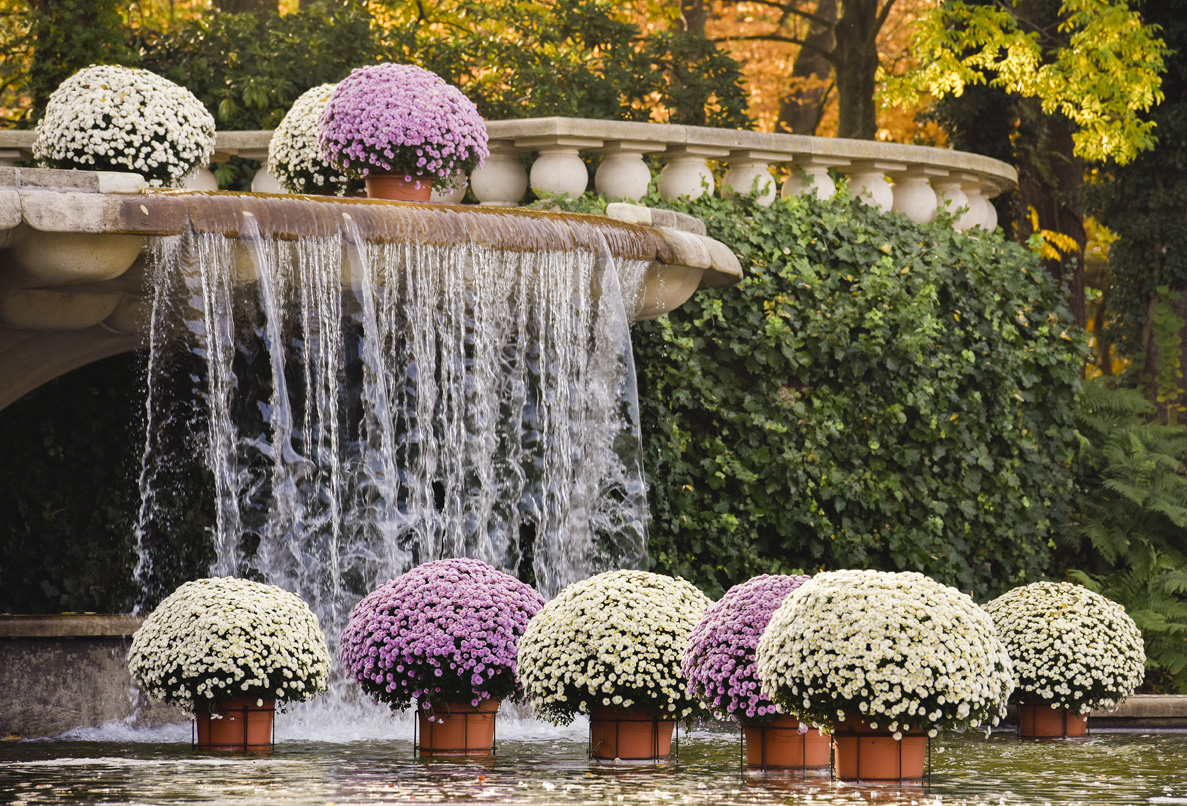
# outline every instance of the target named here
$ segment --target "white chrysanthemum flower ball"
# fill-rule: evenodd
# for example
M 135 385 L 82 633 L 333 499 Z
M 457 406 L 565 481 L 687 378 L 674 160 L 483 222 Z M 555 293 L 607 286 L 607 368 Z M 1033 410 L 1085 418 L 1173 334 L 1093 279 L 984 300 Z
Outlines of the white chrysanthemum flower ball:
M 1112 707 L 1134 693 L 1144 679 L 1145 653 L 1141 632 L 1122 606 L 1079 585 L 1065 582 L 1038 582 L 1011 590 L 985 605 L 1012 659 L 1016 683 L 1015 700 L 1027 703 L 1049 703 L 1082 714 L 1094 709 Z
M 207 165 L 214 151 L 215 125 L 213 117 L 190 91 L 149 71 L 113 65 L 94 65 L 74 73 L 51 94 L 45 113 L 38 125 L 32 154 L 41 167 L 98 170 L 130 171 L 143 175 L 152 186 L 176 187 L 196 167 Z
M 200 705 L 212 705 L 222 699 L 240 696 L 295 702 L 309 699 L 327 689 L 331 661 L 325 637 L 312 610 L 297 595 L 272 585 L 230 577 L 218 577 L 187 582 L 163 600 L 134 634 L 127 658 L 132 677 L 151 698 L 195 710 Z
M 1014 684 L 1010 661 L 989 617 L 969 596 L 918 573 L 848 570 L 820 573 L 791 593 L 772 617 L 756 648 L 756 664 L 762 691 L 789 713 L 811 724 L 834 725 L 852 715 L 874 728 L 897 736 L 912 731 L 934 734 L 941 730 L 995 724 L 1003 715 Z
M 317 137 L 318 119 L 338 84 L 327 83 L 312 88 L 300 96 L 275 130 L 269 145 L 267 169 L 287 192 L 342 195 L 364 189 L 362 180 L 351 179 L 333 168 L 320 154 Z
M 575 714 L 601 706 L 652 708 L 680 719 L 690 716 L 699 706 L 687 693 L 687 682 L 681 674 L 681 660 L 690 636 L 711 600 L 685 580 L 641 571 L 621 570 L 604 573 L 568 586 L 533 617 L 518 645 L 518 677 L 537 715 L 558 724 L 569 723 Z

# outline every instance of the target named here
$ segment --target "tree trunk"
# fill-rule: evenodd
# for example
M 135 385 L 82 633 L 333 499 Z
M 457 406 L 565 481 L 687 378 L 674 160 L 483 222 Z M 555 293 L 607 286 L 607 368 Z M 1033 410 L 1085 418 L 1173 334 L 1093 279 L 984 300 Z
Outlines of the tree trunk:
M 709 15 L 709 9 L 705 0 L 680 0 L 680 10 L 685 32 L 705 36 L 706 25 Z
M 836 41 L 833 62 L 836 71 L 839 109 L 838 136 L 842 138 L 863 139 L 874 139 L 877 132 L 875 93 L 875 79 L 879 61 L 877 45 L 877 35 L 880 28 L 878 0 L 842 0 L 840 16 L 835 29 Z
M 1083 220 L 1085 212 L 1076 205 L 1074 195 L 1084 182 L 1084 163 L 1072 154 L 1074 124 L 1062 116 L 1043 114 L 1036 99 L 1023 99 L 1019 105 L 1027 124 L 1034 126 L 1036 136 L 1033 154 L 1022 154 L 1019 182 L 1020 201 L 1025 214 L 1032 208 L 1037 214 L 1039 229 L 1060 233 L 1073 239 L 1077 247 L 1069 251 L 1061 249 L 1061 258 L 1045 260 L 1045 266 L 1056 280 L 1067 284 L 1067 305 L 1077 325 L 1086 328 L 1087 320 L 1085 300 L 1084 253 L 1086 234 Z M 1018 238 L 1024 242 L 1030 234 L 1031 225 L 1027 215 L 1023 215 Z
M 829 81 L 833 68 L 828 55 L 836 49 L 834 30 L 837 21 L 837 0 L 820 0 L 813 14 L 829 23 L 812 21 L 802 46 L 796 58 L 790 78 L 790 89 L 787 95 L 782 99 L 776 129 L 797 134 L 814 135 L 823 115 L 824 104 L 830 88 Z

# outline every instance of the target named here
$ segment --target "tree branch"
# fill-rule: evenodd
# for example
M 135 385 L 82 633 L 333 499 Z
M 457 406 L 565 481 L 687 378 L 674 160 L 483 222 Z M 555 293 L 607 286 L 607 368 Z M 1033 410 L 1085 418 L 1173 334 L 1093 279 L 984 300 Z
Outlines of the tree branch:
M 797 45 L 803 48 L 811 49 L 819 54 L 835 67 L 838 61 L 833 51 L 826 50 L 812 42 L 795 37 L 771 33 L 773 34 L 759 34 L 740 36 L 729 36 L 716 38 L 709 40 L 715 43 L 722 42 L 751 41 L 765 41 Z
M 877 13 L 875 31 L 880 31 L 885 24 L 889 16 L 891 10 L 895 4 L 896 0 L 887 0 L 887 1 L 881 10 Z
M 776 9 L 782 11 L 785 15 L 789 14 L 826 27 L 834 27 L 835 21 L 806 12 L 798 8 L 795 3 L 779 2 L 776 0 L 749 0 L 750 3 Z

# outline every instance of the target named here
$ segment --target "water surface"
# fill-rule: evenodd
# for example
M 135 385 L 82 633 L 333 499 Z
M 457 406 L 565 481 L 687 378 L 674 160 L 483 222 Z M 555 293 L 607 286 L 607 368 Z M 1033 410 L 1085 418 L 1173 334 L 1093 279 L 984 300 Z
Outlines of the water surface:
M 663 765 L 619 766 L 594 763 L 586 758 L 584 725 L 562 729 L 512 720 L 504 726 L 494 757 L 442 760 L 415 757 L 408 725 L 402 722 L 386 737 L 305 741 L 282 734 L 271 755 L 209 755 L 191 751 L 185 726 L 154 732 L 106 729 L 101 742 L 85 738 L 0 743 L 0 802 L 18 804 L 158 804 L 191 803 L 270 804 L 419 804 L 423 803 L 578 804 L 657 803 L 686 804 L 886 803 L 908 804 L 1187 804 L 1187 733 L 1095 732 L 1084 740 L 1023 741 L 1008 733 L 948 735 L 933 742 L 930 780 L 918 785 L 856 785 L 833 782 L 828 773 L 751 773 L 740 770 L 738 736 L 724 731 L 698 731 L 681 739 L 679 759 Z

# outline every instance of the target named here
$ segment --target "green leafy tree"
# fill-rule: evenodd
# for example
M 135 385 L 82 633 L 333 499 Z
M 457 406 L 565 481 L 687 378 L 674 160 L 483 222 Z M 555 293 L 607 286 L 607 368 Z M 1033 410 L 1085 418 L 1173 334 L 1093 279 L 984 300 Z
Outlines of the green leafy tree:
M 28 12 L 28 4 L 22 0 L 0 0 L 0 127 L 16 126 L 27 115 L 31 105 L 31 99 L 28 94 L 28 76 L 34 45 L 31 16 Z
M 1051 573 L 1053 543 L 1069 492 L 1076 440 L 1071 415 L 1085 343 L 1060 304 L 1060 291 L 1030 252 L 995 235 L 963 236 L 946 220 L 922 227 L 899 215 L 886 215 L 843 197 L 823 202 L 801 197 L 767 207 L 705 198 L 686 206 L 741 258 L 747 277 L 738 287 L 698 294 L 680 309 L 637 328 L 635 341 L 652 515 L 651 555 L 658 568 L 687 577 L 712 595 L 753 574 L 849 567 L 918 570 L 983 596 Z
M 961 94 L 968 85 L 987 83 L 1019 96 L 1037 99 L 1043 114 L 1067 118 L 1076 127 L 1071 135 L 1074 156 L 1093 161 L 1114 160 L 1122 165 L 1153 146 L 1153 123 L 1141 115 L 1162 99 L 1161 78 L 1167 49 L 1154 27 L 1144 23 L 1139 12 L 1124 0 L 1001 0 L 984 3 L 945 0 L 917 22 L 913 42 L 921 66 L 899 79 L 890 79 L 885 97 L 893 102 L 918 102 L 918 91 L 925 90 L 938 97 Z
M 537 0 L 525 3 L 488 2 L 484 0 L 451 0 L 436 3 L 390 2 L 383 18 L 390 59 L 421 64 L 463 88 L 487 118 L 500 119 L 556 115 L 633 120 L 663 119 L 685 124 L 742 127 L 748 124 L 738 64 L 698 33 L 662 30 L 644 34 L 635 21 L 625 15 L 619 4 L 603 0 Z
M 142 66 L 190 89 L 211 111 L 220 130 L 274 129 L 299 95 L 315 85 L 342 80 L 353 67 L 379 60 L 382 52 L 373 35 L 370 14 L 360 5 L 319 6 L 280 16 L 252 12 L 211 14 L 169 31 L 139 30 L 136 43 L 141 54 Z
M 1132 385 L 1140 385 L 1157 405 L 1160 418 L 1165 422 L 1182 421 L 1187 401 L 1182 369 L 1187 356 L 1187 222 L 1181 212 L 1187 208 L 1187 0 L 1164 0 L 1146 6 L 1147 19 L 1158 25 L 1171 52 L 1162 84 L 1167 97 L 1148 117 L 1157 135 L 1157 145 L 1123 166 L 1112 166 L 1087 188 L 1087 209 L 1117 237 L 1108 249 L 1111 286 L 1105 289 L 1107 306 L 1100 316 L 1111 324 L 1104 335 L 1134 362 Z
M 887 77 L 885 98 L 892 103 L 915 103 L 921 90 L 957 101 L 970 89 L 974 98 L 967 104 L 947 103 L 939 116 L 957 124 L 953 146 L 988 153 L 1006 148 L 1019 171 L 1019 190 L 1007 200 L 1016 206 L 1004 217 L 1021 241 L 1043 230 L 1069 236 L 1075 246 L 1045 260 L 1049 271 L 1068 287 L 1068 306 L 1079 325 L 1086 324 L 1084 253 L 1086 239 L 1083 201 L 1079 194 L 1090 162 L 1128 162 L 1154 145 L 1153 123 L 1143 114 L 1162 99 L 1161 76 L 1168 51 L 1155 26 L 1145 23 L 1133 4 L 1120 0 L 946 0 L 917 23 L 913 49 L 921 67 L 898 78 Z M 985 128 L 994 130 L 998 144 L 985 148 Z M 974 109 L 990 106 L 999 116 L 977 116 Z M 1009 123 L 1007 132 L 999 132 L 1002 121 Z
M 126 35 L 120 10 L 125 4 L 117 0 L 31 0 L 29 8 L 31 19 L 32 59 L 28 67 L 27 84 L 32 104 L 22 122 L 28 124 L 35 123 L 53 91 L 66 79 L 79 70 L 92 64 L 135 64 L 135 54 L 124 46 Z

